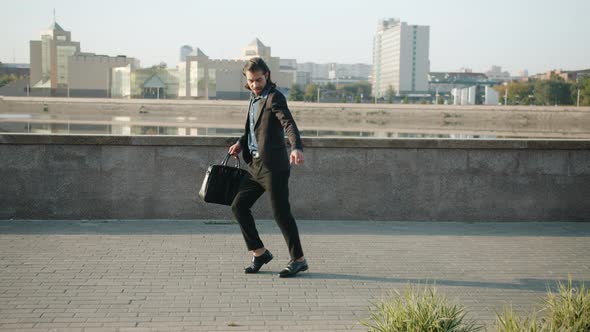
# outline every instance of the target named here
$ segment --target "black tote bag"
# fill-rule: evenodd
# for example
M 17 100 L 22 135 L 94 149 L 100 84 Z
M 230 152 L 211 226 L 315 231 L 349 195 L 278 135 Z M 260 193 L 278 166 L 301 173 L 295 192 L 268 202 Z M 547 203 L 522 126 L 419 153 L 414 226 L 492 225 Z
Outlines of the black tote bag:
M 199 197 L 206 202 L 225 205 L 231 205 L 236 195 L 243 177 L 245 176 L 247 171 L 240 168 L 240 160 L 238 156 L 236 156 L 237 162 L 235 167 L 227 166 L 227 163 L 231 155 L 227 154 L 223 160 L 221 165 L 213 165 L 209 167 L 207 171 L 199 192 Z

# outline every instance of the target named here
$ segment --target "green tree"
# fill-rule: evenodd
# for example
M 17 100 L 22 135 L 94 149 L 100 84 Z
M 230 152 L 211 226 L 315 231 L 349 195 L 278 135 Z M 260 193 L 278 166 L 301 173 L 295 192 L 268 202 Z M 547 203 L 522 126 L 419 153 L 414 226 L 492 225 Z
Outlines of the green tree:
M 10 83 L 11 82 L 16 80 L 18 78 L 13 74 L 9 75 L 3 74 L 5 75 L 0 76 L 0 87 L 1 87 Z
M 368 98 L 371 94 L 371 83 L 363 81 L 359 81 L 354 83 L 344 84 L 338 86 L 337 89 L 338 96 L 346 98 L 350 95 L 351 100 L 353 97 L 356 101 L 356 96 L 360 96 L 362 93 L 363 98 Z
M 391 104 L 394 102 L 395 94 L 395 90 L 392 85 L 389 85 L 385 95 L 385 100 L 386 98 L 387 103 Z
M 498 85 L 493 88 L 498 92 L 500 101 L 503 105 L 505 103 L 506 89 L 508 89 L 507 101 L 509 105 L 530 105 L 535 103 L 535 84 L 530 82 L 510 82 L 507 86 L 503 85 Z
M 578 90 L 579 92 L 579 106 L 590 106 L 590 76 L 584 76 L 577 79 L 576 83 L 572 84 L 571 90 L 572 100 L 575 106 L 577 105 L 578 99 Z
M 534 85 L 528 82 L 511 82 L 508 86 L 508 103 L 515 105 L 528 105 L 532 103 L 533 99 Z M 503 98 L 503 95 L 499 96 Z
M 317 102 L 317 98 L 318 86 L 319 85 L 311 83 L 313 84 L 308 84 L 305 89 L 304 98 L 305 101 Z
M 554 75 L 548 80 L 540 80 L 535 82 L 534 87 L 534 94 L 537 104 L 546 105 L 573 105 L 573 100 L 571 92 L 572 90 L 572 84 L 564 81 L 561 77 Z
M 509 97 L 513 98 L 516 102 L 522 105 L 529 105 L 534 104 L 534 85 L 528 82 L 515 82 L 514 87 L 514 91 L 512 95 L 509 94 Z
M 304 95 L 303 91 L 299 85 L 298 84 L 293 84 L 291 87 L 290 91 L 289 89 L 289 98 L 287 98 L 291 101 L 303 101 L 304 99 Z
M 506 101 L 505 100 L 505 94 L 507 87 L 508 86 L 502 85 L 497 85 L 492 88 L 498 93 L 499 97 L 499 100 L 500 104 L 504 105 Z

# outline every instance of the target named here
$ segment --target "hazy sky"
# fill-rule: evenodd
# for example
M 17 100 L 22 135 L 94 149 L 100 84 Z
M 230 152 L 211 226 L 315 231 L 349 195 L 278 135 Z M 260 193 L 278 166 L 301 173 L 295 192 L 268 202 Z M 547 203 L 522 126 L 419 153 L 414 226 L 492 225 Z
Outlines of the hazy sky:
M 430 51 L 431 71 L 453 71 L 463 67 L 471 68 L 475 71 L 485 71 L 492 65 L 499 65 L 513 74 L 522 69 L 528 69 L 531 74 L 552 69 L 575 69 L 590 68 L 590 0 L 495 0 L 491 1 L 471 0 L 415 0 L 411 1 L 383 0 L 346 1 L 342 0 L 252 1 L 225 0 L 203 1 L 101 0 L 97 1 L 75 0 L 0 0 L 3 27 L 0 31 L 0 62 L 12 62 L 29 63 L 29 40 L 39 40 L 40 32 L 51 24 L 55 7 L 58 22 L 63 28 L 72 32 L 72 39 L 81 42 L 82 51 L 112 55 L 122 54 L 140 59 L 142 67 L 165 61 L 172 68 L 178 61 L 180 46 L 186 44 L 199 47 L 212 59 L 230 59 L 240 56 L 243 48 L 256 37 L 272 49 L 273 56 L 296 59 L 300 62 L 372 63 L 372 40 L 378 21 L 383 18 L 396 17 L 410 24 L 430 25 Z

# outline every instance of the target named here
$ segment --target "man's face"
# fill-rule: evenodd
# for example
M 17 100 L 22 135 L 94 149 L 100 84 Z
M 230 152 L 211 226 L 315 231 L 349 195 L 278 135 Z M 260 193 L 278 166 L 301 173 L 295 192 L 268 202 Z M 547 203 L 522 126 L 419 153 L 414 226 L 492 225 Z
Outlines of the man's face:
M 269 73 L 263 74 L 262 70 L 251 72 L 253 71 L 247 71 L 246 74 L 247 83 L 253 93 L 257 96 L 261 94 L 267 83 L 268 74 Z

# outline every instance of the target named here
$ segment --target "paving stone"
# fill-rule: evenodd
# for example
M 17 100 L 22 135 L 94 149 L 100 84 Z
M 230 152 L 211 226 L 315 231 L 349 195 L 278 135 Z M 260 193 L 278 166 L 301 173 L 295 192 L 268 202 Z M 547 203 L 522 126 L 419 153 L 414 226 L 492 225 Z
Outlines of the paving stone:
M 358 321 L 369 318 L 370 303 L 385 298 L 394 291 L 403 291 L 408 284 L 431 284 L 453 301 L 466 305 L 470 317 L 492 327 L 496 312 L 511 302 L 515 309 L 526 311 L 543 297 L 547 289 L 571 276 L 574 281 L 590 283 L 590 223 L 501 223 L 334 221 L 298 221 L 304 250 L 311 270 L 291 279 L 281 279 L 276 275 L 290 259 L 282 235 L 273 221 L 258 221 L 259 230 L 265 243 L 276 257 L 255 276 L 242 273 L 249 260 L 238 226 L 234 224 L 208 224 L 203 221 L 44 221 L 0 221 L 0 331 L 117 331 L 121 332 L 180 331 L 367 331 Z

